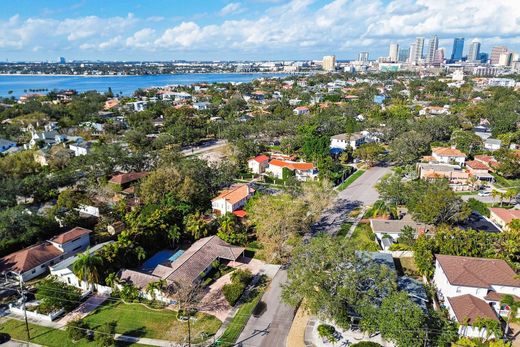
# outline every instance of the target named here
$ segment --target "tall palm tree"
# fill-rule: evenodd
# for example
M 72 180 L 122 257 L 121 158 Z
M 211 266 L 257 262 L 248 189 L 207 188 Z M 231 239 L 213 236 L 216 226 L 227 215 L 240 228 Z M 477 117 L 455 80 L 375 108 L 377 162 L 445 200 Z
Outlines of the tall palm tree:
M 185 224 L 186 230 L 193 236 L 195 240 L 199 239 L 202 237 L 207 235 L 208 231 L 208 227 L 206 222 L 203 218 L 200 212 L 196 211 L 198 212 L 191 214 L 186 217 Z
M 220 233 L 228 235 L 234 232 L 236 227 L 236 221 L 234 215 L 228 213 L 221 217 L 220 224 L 218 231 Z
M 84 253 L 80 253 L 77 258 L 77 259 L 73 264 L 73 273 L 80 279 L 88 284 L 92 285 L 99 282 L 101 268 L 103 264 L 103 260 L 100 256 L 95 254 L 91 254 L 88 248 Z
M 105 284 L 111 288 L 114 289 L 117 283 L 118 283 L 118 279 L 116 273 L 112 272 L 105 278 Z

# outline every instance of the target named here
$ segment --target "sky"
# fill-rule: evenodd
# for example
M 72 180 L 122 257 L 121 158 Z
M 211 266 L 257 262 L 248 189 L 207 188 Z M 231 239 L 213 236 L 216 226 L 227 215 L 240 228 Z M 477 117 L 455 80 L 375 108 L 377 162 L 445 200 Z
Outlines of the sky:
M 447 55 L 451 54 L 453 37 L 466 38 L 465 54 L 472 39 L 482 42 L 482 51 L 490 52 L 493 45 L 506 45 L 513 51 L 520 51 L 520 0 L 253 0 L 75 0 L 17 0 L 1 2 L 0 11 L 0 61 L 42 60 L 55 61 L 61 56 L 69 60 L 267 60 L 320 59 L 325 55 L 335 54 L 338 59 L 354 59 L 360 51 L 369 51 L 371 59 L 388 55 L 388 45 L 395 41 L 407 49 L 418 35 L 430 38 L 433 34 L 438 35 Z

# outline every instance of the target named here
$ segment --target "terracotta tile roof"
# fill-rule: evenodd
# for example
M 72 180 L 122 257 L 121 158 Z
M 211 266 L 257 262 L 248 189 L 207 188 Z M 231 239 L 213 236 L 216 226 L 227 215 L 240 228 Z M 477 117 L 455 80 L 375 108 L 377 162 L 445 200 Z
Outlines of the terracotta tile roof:
M 453 297 L 449 297 L 448 300 L 453 310 L 458 322 L 462 324 L 471 324 L 475 322 L 479 318 L 487 318 L 498 321 L 498 319 L 493 309 L 484 301 L 470 294 Z
M 513 209 L 497 208 L 489 208 L 490 212 L 492 212 L 506 224 L 508 224 L 514 219 L 520 219 L 520 210 Z
M 515 278 L 516 274 L 512 268 L 503 260 L 444 255 L 437 254 L 435 256 L 451 285 L 457 285 L 473 287 L 488 288 L 492 285 L 502 285 L 516 287 L 520 287 L 520 280 Z
M 47 242 L 29 247 L 8 255 L 0 259 L 0 272 L 12 271 L 16 273 L 23 273 L 41 265 L 49 261 L 58 257 L 64 253 L 48 242 Z
M 88 234 L 92 232 L 91 230 L 79 227 L 76 227 L 64 233 L 58 235 L 51 239 L 51 241 L 59 244 L 63 244 L 83 235 Z
M 498 163 L 492 156 L 484 155 L 477 155 L 473 158 L 477 161 L 485 163 L 491 167 L 498 165 Z
M 314 165 L 312 163 L 298 162 L 285 161 L 276 159 L 274 159 L 269 162 L 269 165 L 288 168 L 288 169 L 293 170 L 310 170 L 314 169 Z
M 128 173 L 125 173 L 116 175 L 112 177 L 109 181 L 109 182 L 114 184 L 121 185 L 138 180 L 147 175 L 147 173 L 145 172 L 132 172 Z
M 432 148 L 432 153 L 434 153 L 441 156 L 462 157 L 467 157 L 464 153 L 457 149 L 448 147 L 434 147 L 436 148 Z
M 485 300 L 492 301 L 500 302 L 503 298 L 503 297 L 507 295 L 507 294 L 500 293 L 493 291 L 489 291 L 485 297 L 484 298 Z M 514 301 L 519 302 L 520 302 L 520 297 L 519 297 L 515 295 L 510 295 L 512 296 Z
M 238 217 L 240 218 L 244 218 L 247 214 L 246 211 L 242 210 L 236 210 L 232 212 L 234 213 L 233 214 Z
M 488 165 L 485 164 L 479 161 L 474 160 L 472 161 L 468 161 L 466 162 L 466 166 L 472 168 L 470 169 L 479 170 L 487 170 L 489 169 Z
M 269 160 L 269 157 L 265 155 L 260 155 L 250 159 L 251 160 L 253 160 L 259 163 L 261 163 Z
M 214 201 L 219 199 L 223 199 L 227 201 L 231 204 L 234 204 L 246 198 L 252 194 L 255 191 L 246 184 L 232 186 L 228 189 L 223 190 L 218 196 L 211 200 Z

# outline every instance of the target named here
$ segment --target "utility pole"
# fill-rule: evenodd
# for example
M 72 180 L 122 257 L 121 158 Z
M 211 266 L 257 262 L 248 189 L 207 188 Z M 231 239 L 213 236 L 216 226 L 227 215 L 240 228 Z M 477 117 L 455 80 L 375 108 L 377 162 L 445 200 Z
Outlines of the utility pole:
M 20 285 L 20 291 L 22 298 L 22 308 L 24 313 L 24 317 L 26 329 L 27 336 L 29 343 L 31 339 L 30 334 L 27 317 L 26 308 L 25 301 L 26 303 L 26 296 L 23 287 L 23 279 L 21 275 L 19 275 Z

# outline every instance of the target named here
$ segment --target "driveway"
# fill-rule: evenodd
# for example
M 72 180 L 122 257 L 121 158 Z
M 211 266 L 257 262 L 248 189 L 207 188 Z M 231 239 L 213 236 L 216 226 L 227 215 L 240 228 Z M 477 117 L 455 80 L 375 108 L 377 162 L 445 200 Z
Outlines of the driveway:
M 379 194 L 374 187 L 377 182 L 385 175 L 391 172 L 390 167 L 373 167 L 368 170 L 343 191 L 338 192 L 332 207 L 323 212 L 321 219 L 313 225 L 311 233 L 314 235 L 319 232 L 325 232 L 332 235 L 336 234 L 339 230 L 341 226 L 345 221 L 349 212 L 356 208 L 373 204 L 379 198 Z
M 98 295 L 93 295 L 75 309 L 62 318 L 58 321 L 56 323 L 61 326 L 66 326 L 68 322 L 73 320 L 82 319 L 93 311 L 109 298 L 108 296 Z
M 259 317 L 251 316 L 248 321 L 242 333 L 237 340 L 237 345 L 265 347 L 285 347 L 288 334 L 291 327 L 295 309 L 281 302 L 280 298 L 282 289 L 281 285 L 287 281 L 287 271 L 280 269 L 272 281 L 268 289 L 262 297 L 261 303 L 265 304 L 265 310 L 261 312 Z

